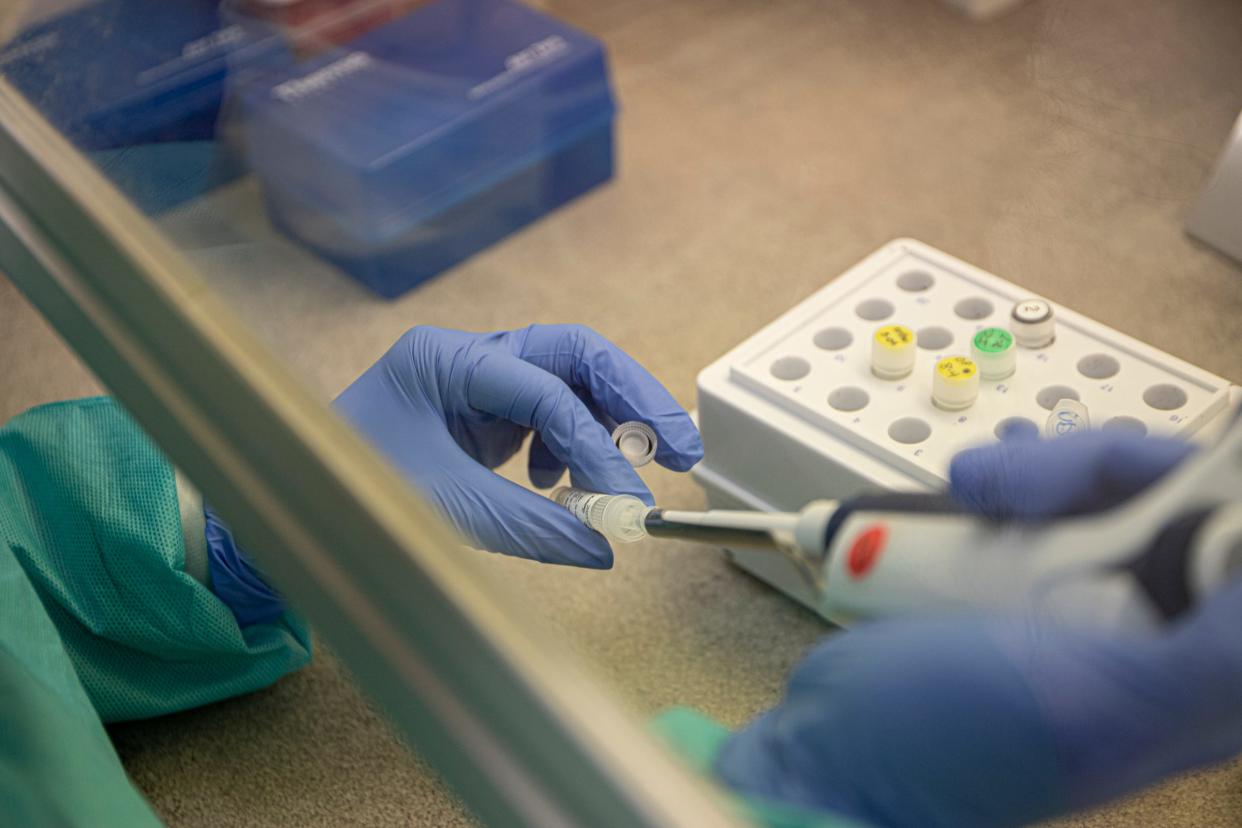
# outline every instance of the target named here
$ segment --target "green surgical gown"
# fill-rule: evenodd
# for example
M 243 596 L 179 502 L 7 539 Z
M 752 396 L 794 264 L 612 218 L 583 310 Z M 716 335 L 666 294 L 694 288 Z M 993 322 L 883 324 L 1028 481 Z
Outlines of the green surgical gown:
M 309 634 L 301 621 L 288 612 L 275 623 L 239 628 L 230 611 L 209 589 L 200 504 L 191 489 L 179 484 L 170 463 L 111 398 L 91 398 L 33 408 L 0 428 L 0 813 L 14 825 L 159 825 L 157 818 L 129 783 L 102 722 L 158 716 L 253 691 L 306 664 L 310 657 Z
M 311 654 L 306 626 L 290 612 L 273 623 L 239 628 L 228 608 L 210 590 L 200 501 L 192 489 L 179 481 L 169 462 L 111 398 L 88 398 L 31 409 L 0 428 L 0 811 L 7 825 L 158 827 L 160 821 L 128 780 L 102 723 L 158 716 L 253 691 L 306 664 Z M 705 774 L 728 731 L 691 711 L 676 710 L 660 718 L 656 730 Z M 772 828 L 839 828 L 843 822 L 771 804 L 739 801 L 740 813 Z

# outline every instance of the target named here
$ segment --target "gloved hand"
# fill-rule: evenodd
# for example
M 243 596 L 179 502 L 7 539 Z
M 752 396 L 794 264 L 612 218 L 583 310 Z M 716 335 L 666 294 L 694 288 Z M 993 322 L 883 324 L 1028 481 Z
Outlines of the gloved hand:
M 592 330 L 573 325 L 533 326 L 512 332 L 477 334 L 426 327 L 413 328 L 336 400 L 335 407 L 442 511 L 464 536 L 480 548 L 549 562 L 607 569 L 612 563 L 612 552 L 606 540 L 577 521 L 566 509 L 489 471 L 517 453 L 526 435 L 534 431 L 528 470 L 533 483 L 543 489 L 554 485 L 568 467 L 573 485 L 594 491 L 632 494 L 653 505 L 651 493 L 611 441 L 609 427 L 620 421 L 641 420 L 654 428 L 659 440 L 656 462 L 674 470 L 685 471 L 702 458 L 702 444 L 692 420 L 660 384 L 635 361 Z
M 852 816 L 866 823 L 887 826 L 1003 826 L 1024 824 L 1104 802 L 1191 767 L 1222 760 L 1242 750 L 1242 581 L 1222 590 L 1181 621 L 1153 634 L 1114 634 L 1072 629 L 1028 616 L 965 616 L 876 622 L 831 636 L 794 670 L 782 702 L 730 737 L 714 768 L 725 783 L 743 793 Z M 997 517 L 1036 518 L 1114 504 L 1145 487 L 1191 450 L 1179 442 L 1094 433 L 1054 440 L 1005 443 L 962 453 L 951 466 L 952 491 L 963 503 Z

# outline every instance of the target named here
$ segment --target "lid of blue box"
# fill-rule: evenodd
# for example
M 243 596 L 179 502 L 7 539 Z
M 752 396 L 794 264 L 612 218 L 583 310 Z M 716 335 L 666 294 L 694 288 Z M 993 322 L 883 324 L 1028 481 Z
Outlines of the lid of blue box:
M 314 58 L 246 79 L 241 93 L 251 163 L 266 185 L 300 195 L 307 209 L 346 224 L 358 222 L 408 224 L 483 189 L 513 170 L 553 153 L 572 138 L 614 116 L 602 46 L 595 39 L 523 5 L 505 0 L 438 0 Z
M 245 35 L 241 27 L 221 25 L 217 0 L 97 0 L 31 27 L 0 48 L 0 71 L 59 129 L 85 149 L 120 146 L 143 140 L 194 140 L 208 137 L 223 93 L 227 54 L 242 45 Z

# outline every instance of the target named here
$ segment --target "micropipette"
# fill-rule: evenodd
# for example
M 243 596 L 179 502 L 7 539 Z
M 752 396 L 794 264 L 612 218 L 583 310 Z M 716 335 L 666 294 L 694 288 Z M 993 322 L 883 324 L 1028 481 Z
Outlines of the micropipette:
M 882 494 L 812 503 L 796 514 L 713 510 L 701 512 L 657 509 L 629 496 L 595 495 L 562 488 L 554 496 L 560 503 L 576 497 L 579 519 L 612 539 L 633 542 L 647 535 L 689 540 L 739 548 L 772 550 L 793 560 L 814 591 L 823 613 L 841 624 L 869 618 L 975 610 L 1036 612 L 1069 623 L 1110 628 L 1148 629 L 1180 617 L 1242 569 L 1242 419 L 1236 419 L 1220 441 L 1120 507 L 1101 514 L 1037 522 L 997 522 L 966 513 L 946 495 Z M 625 508 L 608 507 L 619 498 Z
M 808 578 L 815 579 L 829 521 L 838 510 L 837 501 L 816 501 L 797 513 L 721 510 L 694 511 L 688 510 L 669 510 L 646 506 L 641 500 L 630 495 L 612 495 L 590 492 L 569 487 L 561 487 L 552 492 L 552 499 L 566 508 L 583 523 L 616 543 L 634 543 L 648 536 L 679 539 L 717 545 L 767 549 L 789 556 Z

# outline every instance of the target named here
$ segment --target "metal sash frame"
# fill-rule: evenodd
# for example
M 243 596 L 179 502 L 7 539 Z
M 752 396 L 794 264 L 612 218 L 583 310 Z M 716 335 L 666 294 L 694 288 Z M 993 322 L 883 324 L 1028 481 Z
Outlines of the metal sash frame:
M 462 550 L 456 537 L 386 464 L 322 402 L 304 391 L 211 294 L 158 232 L 7 83 L 0 79 L 0 267 L 179 467 L 220 508 L 284 591 L 307 614 L 372 699 L 486 823 L 507 826 L 736 826 L 721 798 L 660 748 L 519 611 L 508 595 L 480 570 L 482 555 Z

